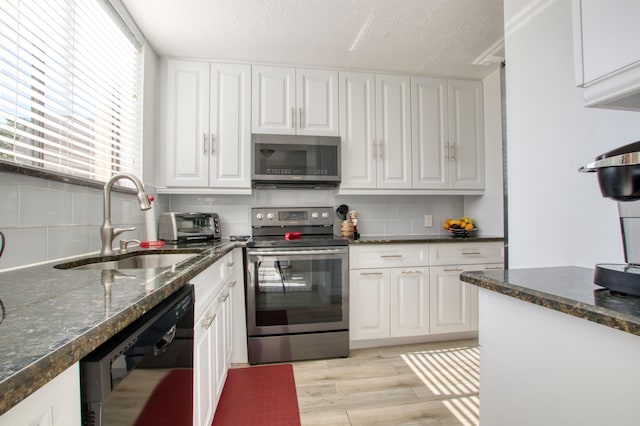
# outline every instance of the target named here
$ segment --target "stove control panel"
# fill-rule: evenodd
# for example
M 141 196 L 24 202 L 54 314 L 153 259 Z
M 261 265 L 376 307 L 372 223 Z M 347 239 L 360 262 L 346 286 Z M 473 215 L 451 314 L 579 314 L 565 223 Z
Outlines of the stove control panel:
M 279 226 L 333 226 L 332 207 L 289 207 L 287 208 L 252 208 L 252 227 Z

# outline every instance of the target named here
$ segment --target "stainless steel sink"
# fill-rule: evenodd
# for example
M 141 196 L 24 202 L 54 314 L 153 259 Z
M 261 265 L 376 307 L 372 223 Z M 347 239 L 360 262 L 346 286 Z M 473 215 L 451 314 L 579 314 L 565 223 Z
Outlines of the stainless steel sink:
M 134 252 L 123 256 L 122 258 L 108 261 L 100 261 L 101 257 L 84 259 L 80 261 L 70 262 L 53 266 L 58 269 L 76 269 L 80 270 L 95 269 L 101 270 L 122 269 L 136 269 L 159 268 L 171 267 L 198 255 L 198 252 L 182 253 L 156 253 Z

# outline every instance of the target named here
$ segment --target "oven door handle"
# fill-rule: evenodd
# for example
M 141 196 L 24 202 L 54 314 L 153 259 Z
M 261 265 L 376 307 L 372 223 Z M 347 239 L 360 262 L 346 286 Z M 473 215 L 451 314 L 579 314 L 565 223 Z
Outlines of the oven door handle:
M 259 256 L 263 257 L 274 256 L 285 256 L 306 255 L 310 255 L 343 254 L 348 252 L 348 248 L 339 248 L 337 249 L 325 249 L 293 250 L 250 250 L 248 253 L 249 256 Z

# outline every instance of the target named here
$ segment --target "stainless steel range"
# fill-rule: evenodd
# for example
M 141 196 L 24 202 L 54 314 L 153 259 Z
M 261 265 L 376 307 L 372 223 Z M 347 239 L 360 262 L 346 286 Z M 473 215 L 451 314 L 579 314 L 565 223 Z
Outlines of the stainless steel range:
M 250 364 L 349 356 L 348 312 L 348 241 L 333 236 L 333 207 L 319 207 L 305 208 L 295 207 L 291 208 L 252 208 L 252 238 L 247 244 L 247 300 L 248 356 Z

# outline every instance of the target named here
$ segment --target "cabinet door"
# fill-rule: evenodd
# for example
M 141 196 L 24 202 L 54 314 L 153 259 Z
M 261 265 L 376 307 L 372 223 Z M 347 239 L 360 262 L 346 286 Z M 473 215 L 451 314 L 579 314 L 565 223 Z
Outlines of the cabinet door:
M 412 123 L 412 159 L 413 187 L 423 189 L 446 189 L 450 187 L 450 165 L 448 143 L 447 81 L 441 79 L 411 77 Z
M 390 269 L 390 337 L 421 336 L 429 335 L 429 272 L 427 267 L 399 269 Z
M 612 3 L 599 0 L 580 0 L 581 9 L 580 13 L 581 23 L 582 48 L 584 83 L 588 83 L 640 60 L 640 50 L 637 41 L 640 37 L 640 27 L 636 24 L 640 13 L 640 3 L 636 0 L 625 0 Z
M 212 303 L 206 307 L 205 311 L 194 324 L 194 425 L 210 425 L 213 419 L 214 411 L 214 361 L 211 349 L 214 345 L 212 324 L 215 319 L 213 310 L 215 305 Z
M 250 123 L 251 101 L 250 82 L 251 74 L 249 65 L 225 64 L 211 64 L 210 85 L 210 179 L 209 186 L 214 187 L 239 188 L 250 188 L 250 153 L 251 131 Z
M 430 274 L 430 333 L 434 334 L 470 331 L 472 326 L 471 322 L 470 293 L 469 285 L 460 281 L 458 276 L 466 269 L 461 266 L 445 266 L 441 267 L 431 267 Z
M 338 136 L 339 132 L 338 119 L 338 71 L 303 69 L 296 69 L 296 100 L 298 116 L 296 122 L 297 134 L 302 135 L 333 136 Z
M 222 300 L 226 291 L 224 289 L 218 297 L 216 303 L 215 316 L 211 326 L 212 332 L 212 345 L 210 349 L 213 359 L 213 385 L 214 383 L 213 391 L 214 411 L 223 388 L 227 370 L 226 365 L 226 345 L 225 336 L 226 338 L 225 304 Z
M 350 271 L 350 340 L 360 340 L 390 337 L 389 320 L 389 269 L 364 269 Z
M 209 64 L 202 62 L 176 61 L 171 60 L 167 62 L 166 103 L 166 126 L 165 130 L 166 174 L 166 186 L 178 186 L 207 187 L 209 179 Z
M 81 425 L 80 387 L 79 364 L 76 363 L 64 371 L 6 412 L 0 416 L 0 426 L 58 426 Z
M 340 72 L 340 103 L 339 107 L 340 113 L 340 126 L 342 167 L 341 171 L 342 175 L 341 188 L 356 188 L 369 189 L 376 188 L 376 174 L 377 154 L 375 132 L 374 74 L 357 72 Z
M 295 103 L 295 69 L 291 68 L 260 66 L 252 66 L 252 132 L 268 134 L 296 134 L 295 122 L 296 118 Z
M 376 129 L 378 164 L 377 171 L 377 188 L 398 189 L 411 188 L 412 184 L 411 161 L 411 131 L 410 100 L 410 78 L 407 76 L 376 74 Z
M 485 184 L 484 155 L 484 137 L 483 116 L 482 83 L 475 81 L 450 80 L 448 84 L 449 136 L 449 158 L 452 169 L 451 176 L 451 187 L 455 189 L 483 189 Z

